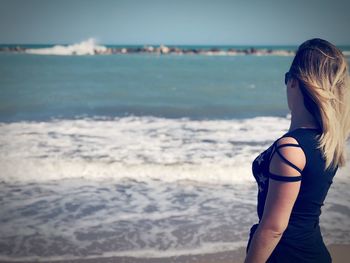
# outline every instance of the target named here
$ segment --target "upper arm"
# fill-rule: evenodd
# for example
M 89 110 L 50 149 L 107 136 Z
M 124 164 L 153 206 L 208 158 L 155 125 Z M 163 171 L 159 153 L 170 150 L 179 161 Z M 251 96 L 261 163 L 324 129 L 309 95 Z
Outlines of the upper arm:
M 300 188 L 301 172 L 304 168 L 306 163 L 306 157 L 301 147 L 285 146 L 278 149 L 279 153 L 288 161 L 285 161 L 275 150 L 271 159 L 269 167 L 269 172 L 277 175 L 275 179 L 269 178 L 269 184 L 268 191 L 261 223 L 261 227 L 267 228 L 275 232 L 280 233 L 284 231 L 288 224 L 291 212 L 299 192 Z M 276 142 L 276 148 L 281 145 L 286 144 L 294 144 L 298 145 L 298 143 L 293 137 L 284 137 Z M 292 164 L 288 164 L 289 161 Z

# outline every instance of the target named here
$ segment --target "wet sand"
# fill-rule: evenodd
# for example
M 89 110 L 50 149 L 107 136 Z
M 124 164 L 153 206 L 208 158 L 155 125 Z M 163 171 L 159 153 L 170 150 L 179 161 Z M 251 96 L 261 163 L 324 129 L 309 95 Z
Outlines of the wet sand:
M 94 258 L 90 259 L 60 260 L 58 261 L 32 261 L 30 262 L 26 261 L 26 263 L 42 262 L 51 263 L 243 263 L 245 256 L 245 248 L 240 248 L 240 249 L 232 251 L 221 252 L 210 254 L 192 255 L 182 256 L 178 256 L 163 258 L 147 258 L 125 257 Z M 327 246 L 331 254 L 334 263 L 348 263 L 350 256 L 350 244 L 342 245 L 331 245 Z M 0 261 L 0 263 L 21 262 L 25 262 L 23 261 Z
M 348 263 L 350 259 L 350 245 L 348 244 L 346 245 L 332 245 L 328 246 L 328 248 L 331 254 L 333 261 L 333 263 Z

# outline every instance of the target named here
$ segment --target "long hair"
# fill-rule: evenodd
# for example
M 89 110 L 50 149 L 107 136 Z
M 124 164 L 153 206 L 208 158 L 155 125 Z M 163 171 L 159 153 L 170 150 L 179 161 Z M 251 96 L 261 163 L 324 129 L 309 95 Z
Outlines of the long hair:
M 323 39 L 316 38 L 307 41 L 301 44 L 298 49 L 291 65 L 290 72 L 299 82 L 300 89 L 304 98 L 304 104 L 307 110 L 313 115 L 322 131 L 318 146 L 321 150 L 326 161 L 325 169 L 334 168 L 345 165 L 346 159 L 346 141 L 349 137 L 350 131 L 350 83 L 349 78 L 348 65 L 345 57 L 337 47 Z

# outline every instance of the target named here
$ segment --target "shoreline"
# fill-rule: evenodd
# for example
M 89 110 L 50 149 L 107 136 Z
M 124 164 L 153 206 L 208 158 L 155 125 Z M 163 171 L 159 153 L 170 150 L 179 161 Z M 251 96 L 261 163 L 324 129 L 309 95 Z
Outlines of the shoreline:
M 81 259 L 46 261 L 37 260 L 35 261 L 12 260 L 4 261 L 0 260 L 0 263 L 22 262 L 31 263 L 37 262 L 54 263 L 243 263 L 245 256 L 245 246 L 235 250 L 220 252 L 204 254 L 192 255 L 186 255 L 166 257 L 150 257 L 144 258 L 140 257 L 118 256 L 99 258 L 100 257 L 85 259 Z M 332 259 L 332 263 L 346 263 L 350 257 L 350 244 L 331 244 L 326 246 L 330 252 Z

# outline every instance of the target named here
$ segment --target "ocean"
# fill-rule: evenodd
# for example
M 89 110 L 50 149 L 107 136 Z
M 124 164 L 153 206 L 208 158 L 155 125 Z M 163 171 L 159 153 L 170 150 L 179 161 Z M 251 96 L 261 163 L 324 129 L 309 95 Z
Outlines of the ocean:
M 288 56 L 224 56 L 129 54 L 69 56 L 0 53 L 0 260 L 50 260 L 117 256 L 160 257 L 219 252 L 246 246 L 250 226 L 257 222 L 256 205 L 257 187 L 251 172 L 251 163 L 257 155 L 288 130 L 290 120 L 283 77 L 294 57 Z M 320 224 L 326 244 L 350 244 L 350 170 L 348 166 L 339 170 L 323 207 Z

